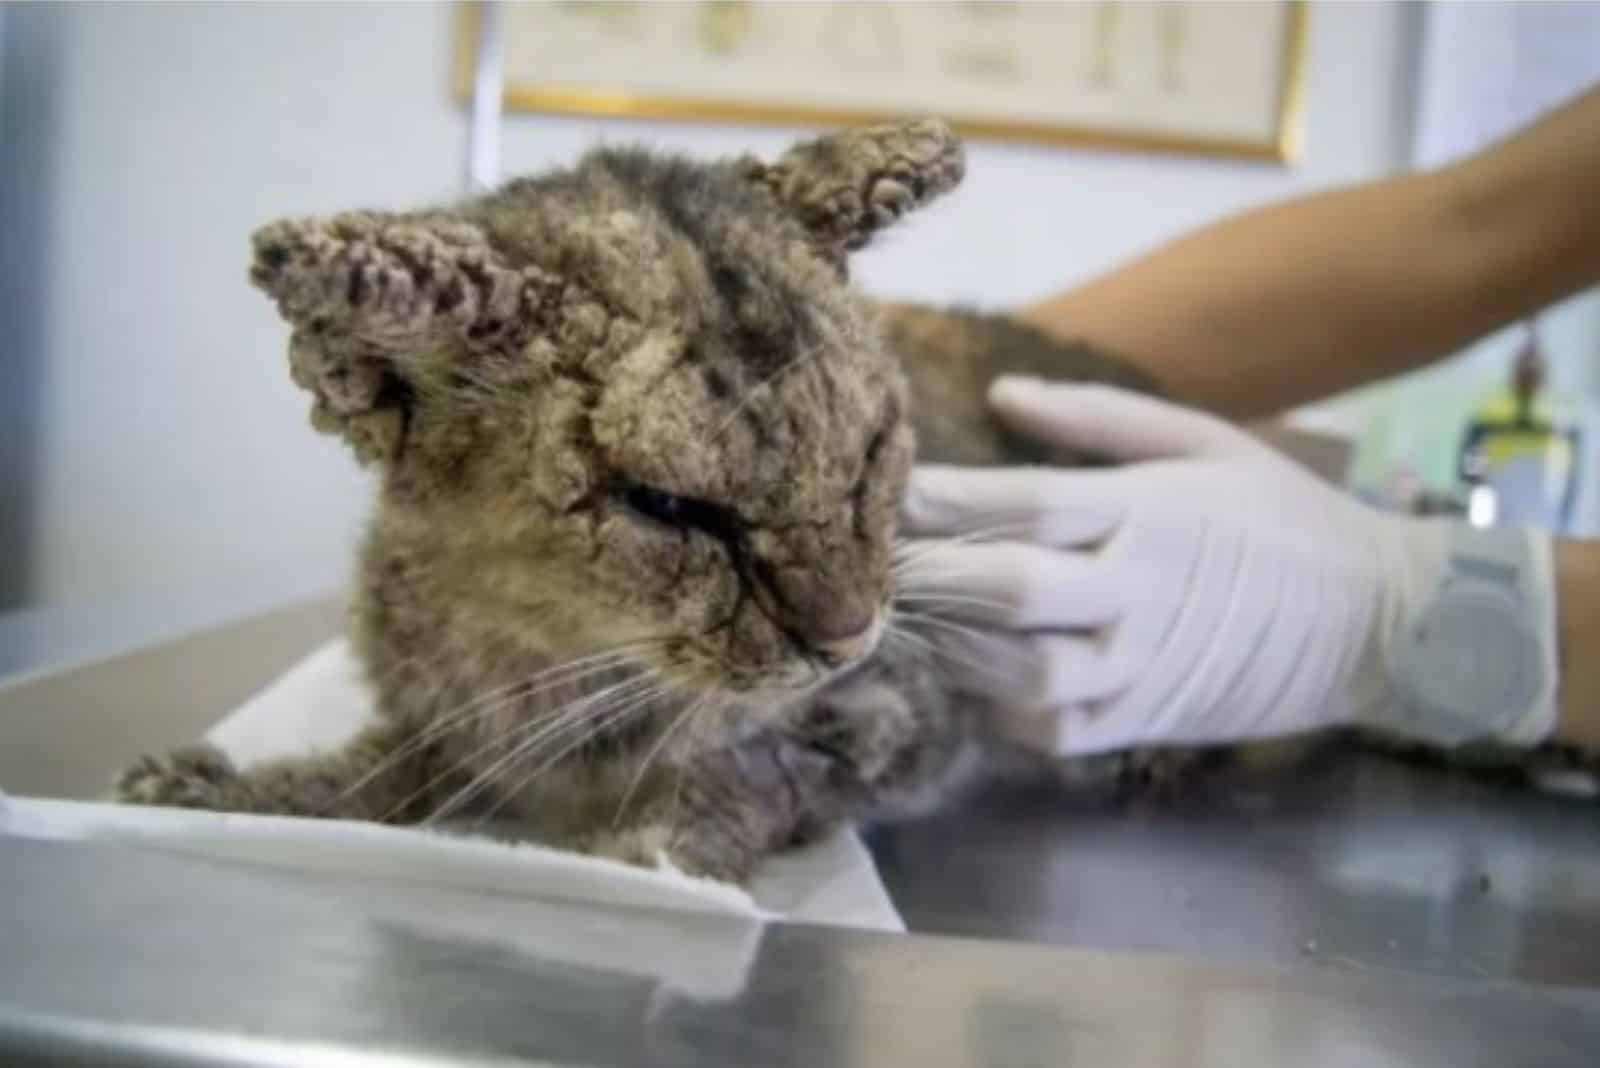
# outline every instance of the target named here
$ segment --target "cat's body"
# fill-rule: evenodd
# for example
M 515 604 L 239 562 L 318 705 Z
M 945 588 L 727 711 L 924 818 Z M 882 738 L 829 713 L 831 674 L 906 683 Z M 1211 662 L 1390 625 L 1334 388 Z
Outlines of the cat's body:
M 893 622 L 897 601 L 917 580 L 895 547 L 896 518 L 913 457 L 954 463 L 1079 462 L 1006 438 L 984 410 L 984 386 L 1003 371 L 1153 388 L 1123 363 L 996 316 L 871 302 L 847 283 L 847 256 L 905 213 L 957 184 L 964 170 L 960 146 L 941 122 L 847 131 L 796 147 L 774 164 L 745 159 L 704 164 L 627 149 L 594 152 L 572 170 L 524 180 L 445 210 L 277 222 L 257 232 L 252 277 L 292 323 L 291 373 L 313 397 L 313 425 L 342 437 L 381 477 L 380 494 L 356 574 L 352 637 L 374 685 L 383 719 L 339 752 L 237 772 L 205 748 L 138 762 L 118 784 L 125 801 L 400 822 L 494 817 L 557 845 L 741 881 L 764 858 L 839 822 L 932 808 L 984 768 L 986 752 L 1017 759 L 984 731 L 983 707 L 946 677 L 939 633 Z M 1062 769 L 1101 783 L 1151 759 L 1137 754 L 1074 762 Z

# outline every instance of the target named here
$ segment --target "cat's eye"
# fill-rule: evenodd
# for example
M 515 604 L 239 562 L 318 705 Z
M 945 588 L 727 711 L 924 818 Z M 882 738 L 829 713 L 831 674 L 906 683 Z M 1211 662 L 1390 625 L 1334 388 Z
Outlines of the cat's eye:
M 684 499 L 650 487 L 635 486 L 627 489 L 624 494 L 624 499 L 630 508 L 646 517 L 674 526 L 683 525 Z
M 677 528 L 694 528 L 721 539 L 726 540 L 736 537 L 741 527 L 738 517 L 729 509 L 703 500 L 673 494 L 645 485 L 631 485 L 623 492 L 623 499 L 629 508 L 646 518 Z
M 869 472 L 876 468 L 889 437 L 889 429 L 887 425 L 876 431 L 868 443 L 864 455 L 864 471 Z

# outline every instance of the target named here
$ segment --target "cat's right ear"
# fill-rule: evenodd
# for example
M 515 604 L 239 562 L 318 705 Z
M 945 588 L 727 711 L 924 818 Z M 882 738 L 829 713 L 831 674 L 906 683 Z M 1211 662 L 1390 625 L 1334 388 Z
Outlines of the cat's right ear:
M 964 178 L 965 162 L 962 144 L 947 121 L 932 118 L 851 128 L 796 144 L 773 163 L 747 158 L 742 163 L 745 177 L 767 188 L 831 258 L 841 262 L 850 253 L 867 245 L 875 234 L 954 187 Z
M 289 360 L 295 382 L 314 396 L 311 420 L 315 429 L 344 437 L 363 464 L 390 460 L 402 447 L 412 397 L 432 379 L 449 372 L 443 364 L 452 351 L 516 347 L 526 340 L 528 309 L 527 278 L 498 258 L 477 226 L 447 217 L 347 213 L 326 218 L 284 219 L 263 226 L 252 234 L 251 282 L 270 297 L 293 328 Z

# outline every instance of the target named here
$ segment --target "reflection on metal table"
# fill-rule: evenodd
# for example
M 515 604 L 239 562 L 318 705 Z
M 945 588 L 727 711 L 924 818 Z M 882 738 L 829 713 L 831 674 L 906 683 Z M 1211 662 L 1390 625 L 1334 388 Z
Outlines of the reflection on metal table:
M 1175 806 L 1087 812 L 995 793 L 945 820 L 874 835 L 879 860 L 915 933 L 899 936 L 705 915 L 603 908 L 309 874 L 108 844 L 0 838 L 0 1064 L 347 1065 L 449 1066 L 466 1064 L 919 1066 L 1109 1064 L 1132 1066 L 1595 1064 L 1600 1046 L 1599 940 L 1586 919 L 1600 902 L 1593 810 L 1586 805 L 1489 789 L 1375 761 L 1340 761 L 1282 783 L 1227 781 Z
M 1600 987 L 1600 812 L 1594 801 L 1504 787 L 1375 755 L 1332 753 L 1287 771 L 1204 780 L 1175 800 L 1077 807 L 1019 791 L 992 791 L 938 819 L 874 832 L 867 840 L 892 897 L 912 930 L 1126 951 L 1157 950 L 1188 957 L 1285 967 L 1424 973 L 1468 979 L 1497 978 L 1536 984 Z
M 1589 992 L 1540 990 L 1507 983 L 1369 974 L 1278 972 L 1175 959 L 923 935 L 901 936 L 683 914 L 597 909 L 434 890 L 385 891 L 379 886 L 104 845 L 8 839 L 0 851 L 0 1063 L 26 1064 L 383 1065 L 547 1064 L 600 1066 L 785 1065 L 1161 1065 L 1591 1065 L 1600 1046 L 1600 1003 Z

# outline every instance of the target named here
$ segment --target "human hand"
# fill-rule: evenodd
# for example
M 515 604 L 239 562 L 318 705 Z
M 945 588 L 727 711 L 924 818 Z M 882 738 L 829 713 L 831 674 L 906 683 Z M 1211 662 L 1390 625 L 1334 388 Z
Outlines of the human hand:
M 958 685 L 992 699 L 1003 731 L 1032 746 L 1064 755 L 1145 745 L 1222 743 L 1360 723 L 1409 732 L 1394 680 L 1393 659 L 1445 571 L 1453 521 L 1384 514 L 1347 495 L 1236 426 L 1200 412 L 1113 388 L 1010 379 L 997 382 L 989 397 L 997 416 L 1025 435 L 1120 462 L 1123 466 L 1083 469 L 918 467 L 906 499 L 902 533 L 910 539 L 935 539 L 907 551 L 899 610 L 944 652 Z M 1511 724 L 1506 740 L 1530 744 L 1547 735 L 1555 717 L 1551 686 Z M 1548 539 L 1529 534 L 1530 544 L 1549 588 Z

